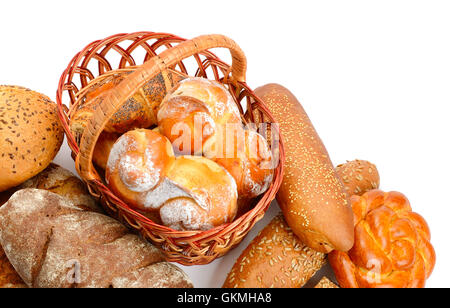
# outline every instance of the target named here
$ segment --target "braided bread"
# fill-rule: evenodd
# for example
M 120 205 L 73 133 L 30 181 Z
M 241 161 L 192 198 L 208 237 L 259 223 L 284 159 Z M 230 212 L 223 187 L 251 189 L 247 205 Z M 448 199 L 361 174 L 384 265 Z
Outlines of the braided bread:
M 355 246 L 347 253 L 334 251 L 329 256 L 329 260 L 334 270 L 339 283 L 343 288 L 374 288 L 378 287 L 401 288 L 420 288 L 425 286 L 426 279 L 432 274 L 436 258 L 434 249 L 430 242 L 430 231 L 426 222 L 420 215 L 412 212 L 409 201 L 403 194 L 396 192 L 385 193 L 379 190 L 373 190 L 361 196 L 353 196 L 351 200 L 355 219 Z

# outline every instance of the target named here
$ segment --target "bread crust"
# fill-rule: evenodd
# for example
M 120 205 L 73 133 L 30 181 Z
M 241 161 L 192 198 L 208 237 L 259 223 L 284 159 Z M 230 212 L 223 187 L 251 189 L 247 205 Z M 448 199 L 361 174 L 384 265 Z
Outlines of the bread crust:
M 8 258 L 24 281 L 30 287 L 44 288 L 97 287 L 103 288 L 114 287 L 139 287 L 143 288 L 162 287 L 192 287 L 192 283 L 179 268 L 164 266 L 165 262 L 162 253 L 155 247 L 136 235 L 130 233 L 125 227 L 115 220 L 105 215 L 80 209 L 68 199 L 44 190 L 32 189 L 24 189 L 15 193 L 0 210 L 0 241 Z M 148 272 L 155 272 L 155 267 L 159 267 L 158 277 L 166 279 L 165 283 L 158 282 Z M 136 276 L 137 281 L 134 285 L 119 282 Z
M 0 192 L 18 185 L 37 174 L 46 168 L 57 154 L 63 141 L 63 129 L 58 117 L 56 104 L 44 95 L 25 88 L 14 86 L 0 86 Z
M 288 89 L 276 84 L 269 84 L 255 90 L 256 95 L 263 100 L 280 126 L 281 134 L 284 140 L 286 158 L 284 179 L 277 196 L 277 200 L 289 225 L 297 236 L 309 247 L 322 252 L 327 253 L 333 250 L 348 251 L 354 244 L 353 217 L 348 199 L 343 184 L 339 179 L 333 166 L 327 151 L 303 108 L 295 97 Z

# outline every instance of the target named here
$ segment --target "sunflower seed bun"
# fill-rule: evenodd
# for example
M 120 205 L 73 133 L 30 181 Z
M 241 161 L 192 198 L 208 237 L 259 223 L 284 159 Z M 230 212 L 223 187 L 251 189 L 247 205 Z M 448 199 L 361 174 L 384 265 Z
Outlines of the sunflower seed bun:
M 0 86 L 0 175 L 0 192 L 20 184 L 44 170 L 51 162 L 58 152 L 63 140 L 63 129 L 57 116 L 56 105 L 46 96 L 22 87 L 12 86 Z

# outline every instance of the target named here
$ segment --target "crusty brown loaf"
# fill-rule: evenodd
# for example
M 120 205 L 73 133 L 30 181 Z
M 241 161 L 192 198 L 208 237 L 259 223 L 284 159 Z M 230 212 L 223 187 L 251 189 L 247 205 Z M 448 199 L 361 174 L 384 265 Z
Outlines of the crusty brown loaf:
M 277 195 L 277 200 L 289 225 L 297 236 L 308 246 L 318 251 L 327 253 L 333 250 L 348 251 L 353 245 L 354 240 L 353 217 L 350 205 L 343 184 L 338 178 L 326 149 L 303 108 L 296 98 L 288 89 L 276 84 L 269 84 L 255 90 L 256 95 L 263 100 L 280 126 L 281 134 L 284 139 L 286 159 L 285 164 L 285 173 L 282 185 Z
M 336 171 L 339 177 L 342 181 L 345 187 L 346 192 L 349 196 L 356 195 L 361 195 L 369 191 L 374 189 L 378 189 L 380 185 L 380 180 L 379 173 L 376 166 L 368 161 L 360 160 L 354 160 L 337 166 Z
M 93 198 L 88 192 L 84 183 L 70 171 L 52 162 L 43 172 L 28 180 L 18 187 L 18 189 L 33 188 L 47 190 L 67 198 L 78 207 L 83 209 L 102 213 L 101 209 Z
M 160 251 L 137 236 L 129 233 L 125 227 L 111 218 L 98 213 L 83 210 L 76 206 L 66 198 L 44 190 L 31 189 L 17 191 L 0 210 L 0 242 L 5 249 L 6 254 L 26 284 L 31 287 L 120 287 L 124 286 L 143 287 L 192 287 L 191 282 L 181 270 L 169 265 L 163 267 L 164 259 Z M 159 267 L 158 274 L 165 278 L 155 282 L 151 272 Z M 72 272 L 77 272 L 77 263 L 79 266 L 79 281 L 72 279 Z M 130 283 L 134 274 L 138 278 L 136 283 Z
M 58 118 L 56 104 L 51 101 L 47 96 L 21 87 L 11 86 L 0 86 L 0 191 L 6 190 L 10 188 L 18 185 L 45 169 L 58 152 L 63 140 L 63 129 Z
M 321 289 L 319 288 L 332 289 L 339 288 L 339 287 L 328 279 L 329 278 L 323 277 L 320 281 L 315 287 L 316 288 Z
M 51 163 L 46 169 L 34 177 L 28 180 L 21 185 L 13 189 L 0 193 L 0 206 L 7 202 L 8 200 L 17 190 L 27 188 L 35 188 L 47 190 L 68 198 L 80 208 L 88 209 L 93 211 L 102 212 L 95 201 L 86 190 L 85 186 L 82 181 L 69 171 L 53 163 Z M 2 248 L 0 246 L 0 287 L 24 287 L 26 286 L 7 258 Z
M 303 245 L 290 229 L 281 215 L 279 215 L 267 226 L 260 233 L 251 243 L 241 255 L 230 272 L 223 287 L 249 288 L 258 287 L 256 288 L 279 287 L 303 287 L 308 281 L 320 268 L 324 263 L 325 254 L 317 253 Z M 373 178 L 373 173 L 361 173 L 366 177 L 361 180 L 358 172 L 339 172 L 338 174 L 343 176 L 347 175 L 349 180 L 348 185 L 354 186 L 361 182 L 366 183 Z M 341 166 L 341 170 L 353 170 L 354 163 L 349 162 Z M 280 279 L 280 274 L 287 269 L 293 269 L 290 277 L 285 274 L 286 278 Z M 361 195 L 366 187 L 362 186 Z M 375 166 L 367 162 L 367 164 L 375 168 Z M 293 267 L 293 265 L 299 263 L 300 265 Z

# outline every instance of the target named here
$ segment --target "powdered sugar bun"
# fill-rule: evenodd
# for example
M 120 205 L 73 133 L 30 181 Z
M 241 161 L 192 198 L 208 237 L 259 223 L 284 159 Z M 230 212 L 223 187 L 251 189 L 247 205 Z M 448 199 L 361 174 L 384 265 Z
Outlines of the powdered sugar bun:
M 128 132 L 119 138 L 111 150 L 108 160 L 106 171 L 106 181 L 113 192 L 119 196 L 130 205 L 142 210 L 147 209 L 141 201 L 148 192 L 154 190 L 160 182 L 164 179 L 165 171 L 170 164 L 175 158 L 171 144 L 167 139 L 158 133 L 150 130 L 140 129 Z
M 238 196 L 236 183 L 231 175 L 222 167 L 216 163 L 204 157 L 188 156 L 183 156 L 177 158 L 170 168 L 167 173 L 167 178 L 181 187 L 189 194 L 190 200 L 183 198 L 176 201 L 166 203 L 161 209 L 161 218 L 164 223 L 177 228 L 181 228 L 187 230 L 206 230 L 233 221 L 237 213 L 237 200 Z

